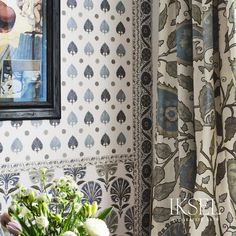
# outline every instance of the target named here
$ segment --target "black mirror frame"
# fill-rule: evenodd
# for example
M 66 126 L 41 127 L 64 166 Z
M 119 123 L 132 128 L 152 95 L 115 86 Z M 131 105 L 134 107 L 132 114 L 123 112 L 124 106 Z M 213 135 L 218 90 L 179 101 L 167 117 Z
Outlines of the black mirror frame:
M 61 112 L 60 75 L 61 71 L 60 67 L 61 62 L 60 51 L 60 0 L 43 0 L 43 4 L 47 4 L 46 5 L 47 42 L 47 101 L 43 102 L 18 102 L 14 104 L 14 102 L 8 102 L 0 103 L 0 120 L 24 120 L 47 119 L 61 119 Z

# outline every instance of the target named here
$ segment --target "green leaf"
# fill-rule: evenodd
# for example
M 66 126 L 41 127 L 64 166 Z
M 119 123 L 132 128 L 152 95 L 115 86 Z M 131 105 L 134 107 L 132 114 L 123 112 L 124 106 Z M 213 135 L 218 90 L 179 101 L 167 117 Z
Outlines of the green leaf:
M 99 219 L 103 220 L 107 217 L 108 213 L 109 215 L 112 210 L 112 207 L 108 208 L 102 211 L 97 217 Z
M 25 236 L 31 236 L 32 234 L 32 232 L 29 227 L 25 224 L 23 220 L 21 220 L 18 216 L 14 214 L 13 217 L 19 222 L 22 227 L 23 233 Z M 34 235 L 37 236 L 37 234 Z
M 60 235 L 63 235 L 68 229 L 68 227 L 72 219 L 73 215 L 74 207 L 72 207 L 71 212 L 70 211 L 69 215 L 64 223 L 65 223 L 63 229 L 61 231 Z
M 28 221 L 31 227 L 29 228 L 33 231 L 33 235 L 37 236 L 38 235 L 37 231 L 31 221 Z M 32 232 L 31 231 L 31 233 L 32 233 Z

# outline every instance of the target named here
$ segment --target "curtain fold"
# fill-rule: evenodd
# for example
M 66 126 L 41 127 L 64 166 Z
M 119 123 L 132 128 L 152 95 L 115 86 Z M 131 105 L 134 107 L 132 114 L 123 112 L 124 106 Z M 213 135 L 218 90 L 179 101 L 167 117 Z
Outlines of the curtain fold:
M 153 183 L 153 190 L 152 235 L 165 236 L 176 236 L 189 235 L 193 236 L 204 235 L 210 236 L 217 235 L 236 236 L 236 113 L 235 92 L 236 58 L 236 37 L 235 10 L 234 1 L 212 0 L 201 1 L 197 0 L 168 0 L 159 2 L 159 39 L 158 43 L 159 51 L 157 60 L 158 66 L 156 91 L 155 126 L 155 137 Z

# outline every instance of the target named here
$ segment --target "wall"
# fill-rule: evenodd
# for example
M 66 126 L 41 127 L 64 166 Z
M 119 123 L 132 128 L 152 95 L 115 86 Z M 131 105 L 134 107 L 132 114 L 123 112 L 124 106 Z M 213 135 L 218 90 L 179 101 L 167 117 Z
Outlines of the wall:
M 148 235 L 150 218 L 151 154 L 152 127 L 151 118 L 151 49 L 150 38 L 151 6 L 150 1 L 134 1 L 130 0 L 122 1 L 117 0 L 109 1 L 86 0 L 82 1 L 61 0 L 61 86 L 62 120 L 5 121 L 0 123 L 0 159 L 1 163 L 0 188 L 1 209 L 5 210 L 10 201 L 10 194 L 19 180 L 29 186 L 37 183 L 38 168 L 46 165 L 49 169 L 49 181 L 64 174 L 72 175 L 76 180 L 85 194 L 85 198 L 98 201 L 100 207 L 114 206 L 113 213 L 108 220 L 108 224 L 113 235 Z

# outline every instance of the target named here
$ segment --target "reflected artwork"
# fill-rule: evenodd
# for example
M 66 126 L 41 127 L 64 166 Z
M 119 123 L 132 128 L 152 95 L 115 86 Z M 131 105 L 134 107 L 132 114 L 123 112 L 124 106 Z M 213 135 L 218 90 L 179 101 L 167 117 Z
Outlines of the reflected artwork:
M 43 0 L 0 0 L 0 82 L 0 102 L 42 102 L 47 100 L 46 62 L 47 58 L 46 51 L 46 26 L 45 21 L 46 7 Z

